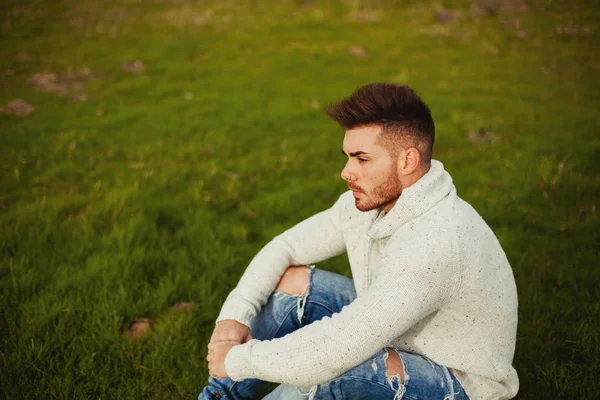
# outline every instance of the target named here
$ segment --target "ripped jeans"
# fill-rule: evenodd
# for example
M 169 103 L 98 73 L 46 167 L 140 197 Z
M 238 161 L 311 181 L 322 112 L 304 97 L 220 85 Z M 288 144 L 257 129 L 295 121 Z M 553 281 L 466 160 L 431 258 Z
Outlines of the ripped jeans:
M 339 400 L 343 399 L 414 400 L 420 399 L 443 400 L 469 400 L 461 385 L 447 368 L 436 364 L 422 355 L 406 352 L 393 347 L 388 347 L 398 353 L 404 368 L 404 381 L 400 383 L 400 375 L 387 376 L 387 349 L 382 349 L 367 360 L 330 381 L 312 387 L 302 388 L 281 384 L 264 398 L 270 400 Z M 267 303 L 251 323 L 252 334 L 255 339 L 266 340 L 281 337 L 313 322 L 341 311 L 343 307 L 351 303 L 356 297 L 353 281 L 346 277 L 319 269 L 311 269 L 307 294 L 295 296 L 276 291 L 270 297 Z M 199 395 L 199 400 L 219 399 L 224 400 L 248 400 L 258 398 L 264 382 L 256 379 L 247 379 L 238 383 L 230 379 L 216 379 L 209 376 L 209 383 Z

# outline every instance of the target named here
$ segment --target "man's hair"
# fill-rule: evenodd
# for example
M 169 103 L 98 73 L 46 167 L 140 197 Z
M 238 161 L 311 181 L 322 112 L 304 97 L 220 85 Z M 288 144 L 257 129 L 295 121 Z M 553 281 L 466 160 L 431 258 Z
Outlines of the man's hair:
M 381 126 L 382 138 L 393 152 L 395 148 L 394 144 L 399 142 L 403 148 L 415 147 L 419 150 L 421 157 L 421 164 L 428 165 L 431 160 L 435 134 L 435 126 L 428 107 L 411 87 L 387 83 L 374 83 L 358 88 L 351 96 L 332 105 L 326 109 L 326 113 L 334 120 L 347 130 L 363 126 Z

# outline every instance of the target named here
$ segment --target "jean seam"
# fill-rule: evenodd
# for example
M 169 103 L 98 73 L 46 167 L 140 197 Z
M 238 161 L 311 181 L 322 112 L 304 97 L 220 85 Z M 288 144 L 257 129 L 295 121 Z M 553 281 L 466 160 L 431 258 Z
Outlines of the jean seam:
M 274 338 L 276 333 L 280 330 L 283 325 L 292 312 L 294 308 L 293 304 L 292 306 L 290 306 L 288 310 L 286 310 L 284 318 L 281 321 L 273 330 L 269 332 L 268 336 L 268 340 L 270 340 Z
M 315 300 L 307 300 L 307 304 L 310 303 L 314 305 L 318 305 L 322 307 L 333 314 L 337 313 L 339 313 L 332 309 L 328 306 L 327 305 Z
M 346 380 L 359 381 L 365 381 L 371 384 L 382 387 L 388 390 L 390 393 L 395 394 L 396 392 L 387 385 L 380 382 L 371 380 L 366 378 L 362 376 L 345 375 L 342 377 L 334 380 L 329 383 L 335 383 L 340 382 L 346 379 Z
M 281 321 L 273 330 L 269 332 L 268 336 L 268 340 L 273 339 L 277 331 L 281 329 L 282 326 L 293 311 L 295 306 L 296 305 L 290 305 L 289 309 L 286 309 L 284 318 Z M 311 300 L 307 300 L 307 304 L 317 305 L 322 307 L 333 314 L 336 312 L 326 305 L 318 301 Z M 299 297 L 298 296 L 290 295 L 283 292 L 279 292 L 291 298 Z
M 454 383 L 450 372 L 447 367 L 443 366 L 441 366 L 443 370 L 449 385 L 450 393 L 444 398 L 450 400 L 454 400 L 455 398 Z

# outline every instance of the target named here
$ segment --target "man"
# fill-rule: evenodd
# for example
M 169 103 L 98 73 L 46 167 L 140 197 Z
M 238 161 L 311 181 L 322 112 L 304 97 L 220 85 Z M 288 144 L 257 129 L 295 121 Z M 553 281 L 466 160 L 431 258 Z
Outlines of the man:
M 255 398 L 263 381 L 282 383 L 266 398 L 270 399 L 502 399 L 514 397 L 518 389 L 518 377 L 512 365 L 517 325 L 517 296 L 512 270 L 495 235 L 472 207 L 458 197 L 451 178 L 439 161 L 431 160 L 435 131 L 430 111 L 414 91 L 406 86 L 377 83 L 358 88 L 352 95 L 329 108 L 327 113 L 345 129 L 342 152 L 349 158 L 341 174 L 349 188 L 330 209 L 314 215 L 273 239 L 256 255 L 223 306 L 208 347 L 210 381 L 198 398 Z M 314 268 L 312 264 L 344 253 L 348 254 L 353 280 Z

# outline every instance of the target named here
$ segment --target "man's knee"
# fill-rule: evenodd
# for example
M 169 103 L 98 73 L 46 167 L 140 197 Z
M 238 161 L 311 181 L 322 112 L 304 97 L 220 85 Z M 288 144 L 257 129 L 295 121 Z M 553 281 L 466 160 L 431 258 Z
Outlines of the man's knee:
M 403 363 L 399 354 L 395 351 L 389 348 L 386 348 L 388 355 L 386 362 L 386 373 L 388 377 L 399 376 L 400 382 L 404 383 L 405 376 L 404 375 L 404 368 Z
M 275 289 L 276 291 L 283 292 L 290 295 L 300 295 L 305 294 L 309 284 L 310 268 L 306 266 L 289 266 L 284 273 Z

